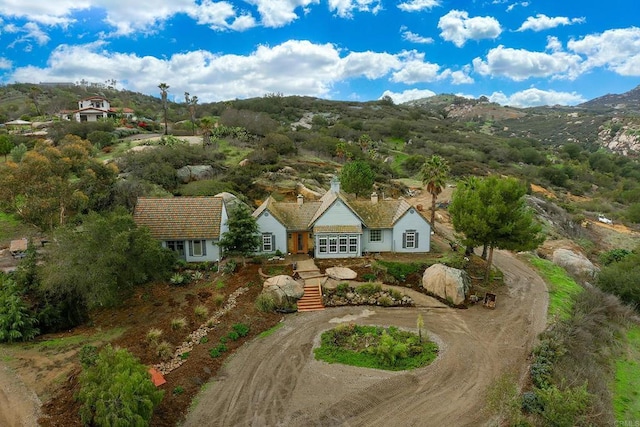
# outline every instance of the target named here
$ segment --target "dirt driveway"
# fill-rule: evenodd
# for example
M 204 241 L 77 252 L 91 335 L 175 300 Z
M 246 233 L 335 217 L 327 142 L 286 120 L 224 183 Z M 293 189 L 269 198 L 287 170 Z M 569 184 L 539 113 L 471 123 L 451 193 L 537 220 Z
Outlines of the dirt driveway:
M 476 425 L 487 424 L 491 419 L 483 411 L 486 388 L 502 373 L 513 372 L 521 376 L 527 369 L 527 359 L 537 335 L 545 328 L 548 297 L 545 284 L 533 270 L 508 252 L 495 251 L 495 264 L 504 272 L 507 285 L 498 291 L 498 305 L 494 311 L 475 306 L 467 310 L 455 310 L 419 293 L 412 294 L 417 306 L 411 309 L 352 307 L 335 308 L 313 313 L 300 313 L 287 317 L 284 326 L 268 337 L 255 339 L 235 355 L 201 394 L 186 421 L 184 426 L 376 426 L 399 425 L 407 426 Z M 441 351 L 437 360 L 430 366 L 413 371 L 392 373 L 384 371 L 329 364 L 314 360 L 312 349 L 319 344 L 319 334 L 341 322 L 346 322 L 415 328 L 418 313 L 422 313 L 426 329 L 440 345 Z

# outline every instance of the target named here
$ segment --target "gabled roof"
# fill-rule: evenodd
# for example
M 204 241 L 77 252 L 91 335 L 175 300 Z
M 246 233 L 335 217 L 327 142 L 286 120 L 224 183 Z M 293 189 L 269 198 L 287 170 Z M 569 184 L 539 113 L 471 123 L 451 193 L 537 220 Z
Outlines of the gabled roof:
M 140 226 L 147 226 L 150 230 L 153 237 L 161 240 L 182 239 L 219 239 L 222 219 L 223 201 L 222 197 L 186 197 L 164 198 L 150 198 L 142 197 L 138 199 L 134 214 L 134 220 Z
M 412 207 L 405 199 L 389 200 L 380 200 L 374 203 L 370 200 L 355 200 L 350 198 L 342 191 L 338 192 L 328 191 L 317 201 L 306 201 L 301 205 L 295 202 L 278 202 L 270 195 L 252 215 L 256 218 L 265 211 L 269 212 L 290 231 L 313 229 L 317 231 L 321 229 L 313 225 L 337 200 L 342 201 L 360 220 L 366 228 L 391 228 Z M 343 226 L 337 224 L 327 227 L 333 227 L 331 232 L 338 232 L 333 228 Z M 358 230 L 349 228 L 348 232 L 361 232 L 361 226 Z M 340 232 L 347 232 L 347 229 L 340 229 Z M 323 233 L 328 231 L 322 227 Z
M 351 206 L 362 219 L 365 224 L 368 228 L 391 228 L 406 211 L 410 209 L 411 205 L 402 198 L 397 200 L 380 200 L 375 203 L 363 200 L 356 200 L 351 202 Z
M 273 197 L 269 196 L 253 214 L 256 218 L 266 210 L 270 213 L 289 230 L 295 231 L 308 229 L 312 219 L 321 205 L 321 201 L 312 201 L 304 202 L 301 206 L 296 202 L 277 202 Z

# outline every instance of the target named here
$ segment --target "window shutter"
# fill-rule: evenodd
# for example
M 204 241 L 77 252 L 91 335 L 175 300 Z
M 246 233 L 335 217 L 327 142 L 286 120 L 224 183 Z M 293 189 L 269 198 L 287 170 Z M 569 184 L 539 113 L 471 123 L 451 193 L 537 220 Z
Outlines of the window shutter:
M 192 256 L 193 256 L 193 243 L 190 239 L 188 242 L 189 250 L 189 255 Z
M 202 240 L 202 252 L 203 256 L 206 256 L 207 254 L 206 252 L 207 240 Z
M 276 250 L 276 236 L 275 234 L 271 234 L 271 238 L 272 250 L 274 253 Z
M 403 233 L 402 236 L 402 247 L 405 248 L 406 248 L 406 233 Z
M 417 250 L 419 243 L 419 234 L 417 231 L 415 234 L 415 243 L 414 248 L 416 248 Z

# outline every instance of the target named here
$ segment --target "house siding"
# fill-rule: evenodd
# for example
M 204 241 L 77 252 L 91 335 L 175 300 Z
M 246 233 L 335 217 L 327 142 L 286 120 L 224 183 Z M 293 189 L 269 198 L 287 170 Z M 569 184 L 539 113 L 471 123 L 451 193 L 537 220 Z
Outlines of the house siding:
M 272 214 L 267 211 L 260 213 L 257 219 L 257 222 L 260 233 L 270 233 L 274 235 L 275 239 L 275 244 L 273 250 L 267 253 L 274 253 L 278 250 L 284 254 L 287 254 L 287 231 L 284 225 L 279 222 Z M 260 253 L 262 248 L 260 247 Z
M 393 246 L 391 250 L 394 252 L 413 253 L 430 252 L 430 241 L 431 227 L 427 220 L 418 213 L 415 208 L 410 208 L 395 224 L 393 230 Z M 410 230 L 415 230 L 418 236 L 417 243 L 417 248 L 403 248 L 403 234 Z
M 217 240 L 205 239 L 200 239 L 205 241 L 205 255 L 199 256 L 191 255 L 191 250 L 190 250 L 193 240 L 185 240 L 177 239 L 171 241 L 182 241 L 184 245 L 185 252 L 184 259 L 187 262 L 213 262 L 218 261 L 221 257 L 220 249 L 217 243 Z M 166 248 L 167 246 L 167 240 L 162 241 L 162 246 Z
M 326 226 L 339 225 L 343 226 L 356 225 L 361 225 L 361 220 L 340 200 L 336 200 L 322 215 L 315 223 L 314 226 Z
M 391 252 L 393 249 L 393 229 L 381 229 L 382 240 L 378 242 L 371 242 L 370 237 L 371 229 L 363 229 L 362 248 L 362 252 Z

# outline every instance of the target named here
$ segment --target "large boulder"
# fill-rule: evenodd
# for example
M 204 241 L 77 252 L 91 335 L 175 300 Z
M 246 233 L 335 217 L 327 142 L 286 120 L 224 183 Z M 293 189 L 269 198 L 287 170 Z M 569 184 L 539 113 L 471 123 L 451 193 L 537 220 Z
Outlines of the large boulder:
M 357 277 L 357 273 L 354 271 L 346 267 L 331 267 L 326 269 L 325 273 L 332 279 L 339 280 L 352 280 Z
M 214 168 L 210 165 L 189 165 L 181 168 L 177 170 L 177 176 L 179 180 L 183 183 L 187 183 L 192 181 L 196 181 L 208 179 L 212 178 L 214 175 Z
M 465 300 L 470 288 L 470 280 L 468 275 L 465 271 L 453 268 L 440 264 L 435 264 L 425 270 L 422 280 L 422 287 L 428 292 L 438 297 L 455 305 L 462 304 Z
M 294 302 L 301 298 L 304 294 L 304 285 L 294 280 L 291 276 L 283 275 L 279 275 L 267 279 L 263 285 L 263 293 L 271 294 L 274 298 L 277 304 L 292 302 Z
M 554 250 L 552 259 L 553 263 L 565 269 L 567 272 L 575 277 L 586 279 L 592 279 L 598 271 L 598 268 L 588 259 L 580 253 L 577 253 L 569 249 L 563 248 L 559 248 Z

